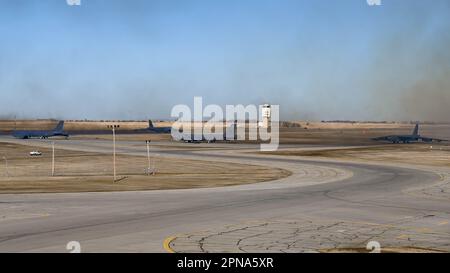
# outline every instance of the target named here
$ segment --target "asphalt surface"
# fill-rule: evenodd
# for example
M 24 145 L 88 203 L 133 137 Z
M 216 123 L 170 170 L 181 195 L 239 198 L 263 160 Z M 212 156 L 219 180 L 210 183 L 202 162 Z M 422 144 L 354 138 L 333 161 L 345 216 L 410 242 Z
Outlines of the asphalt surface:
M 331 162 L 313 161 L 294 158 L 264 157 L 243 153 L 238 145 L 217 144 L 216 151 L 195 152 L 191 150 L 154 148 L 161 156 L 167 156 L 215 161 L 225 161 L 258 164 L 266 166 L 283 166 L 293 172 L 293 176 L 277 181 L 222 188 L 140 192 L 57 194 L 32 194 L 0 195 L 0 252 L 68 252 L 66 246 L 69 241 L 79 241 L 83 252 L 164 252 L 168 251 L 191 252 L 290 252 L 321 251 L 333 249 L 363 249 L 370 240 L 379 241 L 382 247 L 398 249 L 403 252 L 409 249 L 422 249 L 433 251 L 450 251 L 450 201 L 407 194 L 409 189 L 424 187 L 437 182 L 441 178 L 435 173 L 417 169 L 343 162 Z M 108 152 L 111 144 L 105 141 L 69 141 L 58 141 L 58 147 L 87 151 Z M 118 144 L 118 152 L 126 154 L 145 155 L 136 142 L 123 142 Z M 47 145 L 36 140 L 29 143 L 35 145 Z M 247 145 L 242 150 L 247 151 L 252 147 Z

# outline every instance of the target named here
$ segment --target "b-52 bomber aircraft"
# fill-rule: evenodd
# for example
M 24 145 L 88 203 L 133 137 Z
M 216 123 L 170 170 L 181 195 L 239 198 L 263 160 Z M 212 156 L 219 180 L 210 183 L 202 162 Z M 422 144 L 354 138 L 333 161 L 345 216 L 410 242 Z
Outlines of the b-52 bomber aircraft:
M 153 121 L 149 120 L 149 125 L 147 128 L 139 129 L 135 129 L 134 132 L 138 133 L 142 133 L 159 134 L 170 134 L 172 129 L 172 127 L 155 127 L 152 122 Z
M 23 139 L 38 138 L 42 139 L 46 139 L 50 137 L 63 136 L 67 138 L 69 135 L 68 133 L 64 132 L 64 121 L 59 121 L 59 122 L 56 127 L 52 130 L 19 130 L 13 131 L 13 136 L 16 138 Z
M 447 140 L 440 139 L 434 138 L 421 136 L 419 133 L 419 124 L 417 123 L 411 135 L 393 135 L 385 136 L 374 138 L 371 140 L 378 141 L 383 141 L 395 143 L 403 143 L 420 142 L 420 141 L 428 143 L 434 142 L 438 142 L 449 141 Z

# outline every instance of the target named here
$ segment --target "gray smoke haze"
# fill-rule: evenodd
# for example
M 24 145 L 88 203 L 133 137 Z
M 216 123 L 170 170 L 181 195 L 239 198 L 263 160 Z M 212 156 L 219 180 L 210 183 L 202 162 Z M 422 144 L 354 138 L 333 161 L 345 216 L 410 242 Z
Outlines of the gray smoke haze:
M 377 115 L 384 119 L 416 120 L 439 121 L 450 122 L 450 24 L 437 24 L 432 12 L 427 12 L 417 12 L 414 16 L 414 22 L 411 26 L 410 31 L 396 32 L 384 38 L 378 47 L 377 54 L 372 64 L 368 68 L 374 76 L 366 81 L 371 97 L 371 110 Z M 450 3 L 446 2 L 441 8 L 450 13 Z
M 285 7 L 270 1 L 244 4 L 239 1 L 220 3 L 172 1 L 161 2 L 136 0 L 133 6 L 121 1 L 111 1 L 107 6 L 101 1 L 93 1 L 78 11 L 46 2 L 41 6 L 31 1 L 8 1 L 0 12 L 0 86 L 0 118 L 111 119 L 126 119 L 169 118 L 171 108 L 178 103 L 192 105 L 194 96 L 203 96 L 205 103 L 224 104 L 280 104 L 281 119 L 350 120 L 405 120 L 450 121 L 450 2 L 437 0 L 431 3 L 417 0 L 409 1 L 387 2 L 378 10 L 364 6 L 363 0 L 334 3 L 327 1 L 286 1 Z

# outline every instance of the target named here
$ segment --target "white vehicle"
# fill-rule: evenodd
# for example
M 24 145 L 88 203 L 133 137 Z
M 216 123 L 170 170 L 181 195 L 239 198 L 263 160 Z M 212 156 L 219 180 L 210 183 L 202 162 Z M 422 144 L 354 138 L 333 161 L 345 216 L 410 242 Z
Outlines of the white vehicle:
M 42 153 L 38 151 L 32 151 L 31 153 L 30 151 L 30 156 L 42 156 Z

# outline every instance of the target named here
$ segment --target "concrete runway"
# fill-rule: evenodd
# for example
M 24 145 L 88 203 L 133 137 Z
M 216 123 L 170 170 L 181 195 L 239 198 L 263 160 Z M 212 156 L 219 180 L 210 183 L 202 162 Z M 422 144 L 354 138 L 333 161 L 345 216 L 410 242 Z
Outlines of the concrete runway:
M 195 152 L 189 150 L 154 148 L 161 156 L 257 164 L 267 166 L 281 166 L 293 172 L 292 176 L 280 180 L 255 184 L 222 188 L 141 192 L 0 195 L 0 252 L 68 252 L 65 245 L 70 241 L 80 241 L 83 252 L 163 252 L 168 251 L 191 252 L 304 252 L 337 249 L 362 249 L 371 239 L 380 242 L 382 248 L 396 248 L 400 250 L 419 249 L 450 252 L 450 201 L 408 194 L 408 189 L 425 187 L 437 182 L 440 178 L 436 173 L 409 168 L 341 162 L 310 161 L 293 157 L 260 156 L 241 153 L 239 145 L 214 144 L 217 149 L 213 151 Z M 105 141 L 87 141 L 65 140 L 56 142 L 59 148 L 101 152 L 110 152 L 110 143 Z M 120 142 L 117 151 L 124 154 L 145 155 L 137 142 Z M 41 141 L 36 140 L 27 142 L 34 145 L 49 145 Z M 250 145 L 246 145 L 244 151 L 255 149 Z M 17 140 L 1 139 L 12 143 Z

